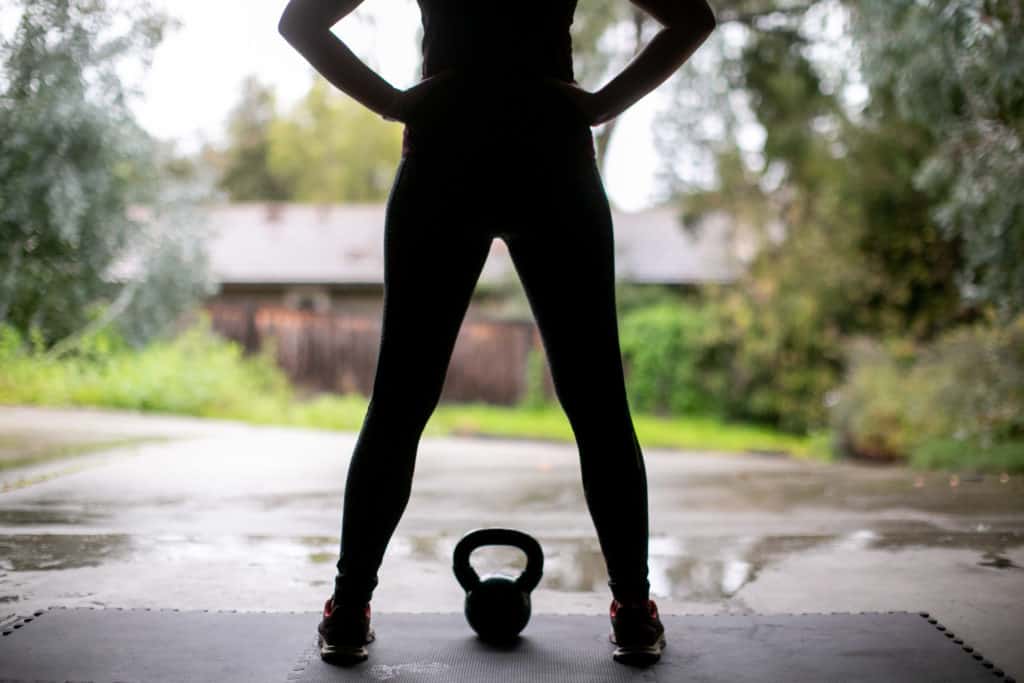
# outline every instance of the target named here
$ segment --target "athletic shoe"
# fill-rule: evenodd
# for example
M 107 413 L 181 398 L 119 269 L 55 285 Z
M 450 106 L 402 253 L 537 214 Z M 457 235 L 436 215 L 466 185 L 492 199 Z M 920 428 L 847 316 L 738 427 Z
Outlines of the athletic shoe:
M 613 654 L 613 659 L 618 662 L 631 665 L 644 666 L 652 664 L 658 661 L 666 644 L 665 630 L 659 616 L 657 606 L 653 600 L 648 600 L 646 605 L 624 605 L 616 600 L 612 600 L 609 613 L 612 626 L 609 640 L 617 646 Z
M 365 646 L 375 640 L 375 633 L 370 624 L 371 610 L 369 603 L 362 607 L 352 608 L 334 603 L 333 596 L 324 604 L 323 617 L 318 626 L 318 642 L 321 658 L 326 662 L 334 664 L 349 664 L 363 661 L 368 658 L 368 652 Z

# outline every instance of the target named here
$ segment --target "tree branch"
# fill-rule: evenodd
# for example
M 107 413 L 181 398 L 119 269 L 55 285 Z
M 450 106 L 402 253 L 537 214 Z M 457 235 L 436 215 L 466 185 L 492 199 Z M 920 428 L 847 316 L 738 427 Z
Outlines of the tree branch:
M 805 13 L 817 3 L 812 2 L 807 4 L 778 8 L 773 8 L 760 11 L 755 11 L 741 12 L 739 11 L 716 13 L 716 18 L 719 24 L 730 23 L 736 23 L 751 26 L 759 19 L 764 17 L 778 14 L 791 15 L 797 15 Z

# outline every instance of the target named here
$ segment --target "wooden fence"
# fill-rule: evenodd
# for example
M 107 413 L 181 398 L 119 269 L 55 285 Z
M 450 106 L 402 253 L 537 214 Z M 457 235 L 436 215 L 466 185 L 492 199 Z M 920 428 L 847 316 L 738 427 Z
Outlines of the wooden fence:
M 268 340 L 273 340 L 279 364 L 296 384 L 311 389 L 369 395 L 372 389 L 380 338 L 380 319 L 333 313 L 316 313 L 277 307 L 229 304 L 208 304 L 208 309 L 214 329 L 220 334 L 238 342 L 249 352 L 259 351 Z M 535 349 L 543 355 L 539 334 L 533 322 L 519 321 L 477 320 L 467 318 L 463 323 L 451 358 L 441 399 L 445 402 L 483 402 L 508 405 L 521 401 L 527 390 L 529 353 Z M 548 397 L 554 396 L 549 369 L 544 361 L 542 370 L 544 391 Z

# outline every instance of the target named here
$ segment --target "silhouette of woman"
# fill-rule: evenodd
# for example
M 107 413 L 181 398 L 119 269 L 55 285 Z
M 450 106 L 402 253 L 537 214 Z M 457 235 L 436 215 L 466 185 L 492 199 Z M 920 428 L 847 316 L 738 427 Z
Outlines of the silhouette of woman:
M 574 81 L 570 33 L 577 0 L 419 0 L 424 31 L 422 80 L 407 90 L 395 89 L 361 61 L 329 29 L 363 0 L 291 0 L 280 21 L 280 32 L 328 81 L 384 118 L 405 123 L 402 156 L 386 206 L 384 297 L 381 342 L 372 394 L 348 470 L 335 587 L 318 630 L 322 657 L 329 661 L 362 660 L 373 637 L 369 604 L 385 549 L 408 503 L 420 435 L 439 400 L 455 340 L 494 237 L 504 240 L 539 327 L 558 398 L 576 437 L 586 501 L 605 560 L 613 599 L 610 612 L 617 661 L 656 661 L 666 640 L 648 584 L 648 510 L 646 470 L 627 402 L 615 307 L 613 226 L 608 202 L 596 162 L 591 127 L 613 119 L 677 71 L 714 29 L 714 15 L 704 0 L 630 0 L 657 20 L 663 27 L 616 77 L 592 94 Z

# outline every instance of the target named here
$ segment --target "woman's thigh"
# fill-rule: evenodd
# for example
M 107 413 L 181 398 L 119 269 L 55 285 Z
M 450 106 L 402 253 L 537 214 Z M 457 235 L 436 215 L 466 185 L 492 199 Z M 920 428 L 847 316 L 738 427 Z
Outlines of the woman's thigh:
M 421 391 L 431 398 L 440 391 L 457 335 L 490 247 L 491 237 L 474 229 L 465 208 L 454 202 L 456 193 L 442 171 L 418 158 L 408 157 L 401 161 L 387 204 L 384 240 L 384 297 L 381 343 L 373 396 L 378 399 L 388 395 L 410 395 Z
M 521 280 L 540 330 L 559 398 L 572 419 L 600 411 L 608 413 L 605 417 L 620 417 L 625 408 L 625 389 L 616 315 L 614 241 L 611 211 L 599 172 L 593 160 L 577 159 L 570 164 L 555 167 L 563 174 L 556 179 L 543 173 L 533 194 L 534 217 L 504 234 L 511 256 Z

